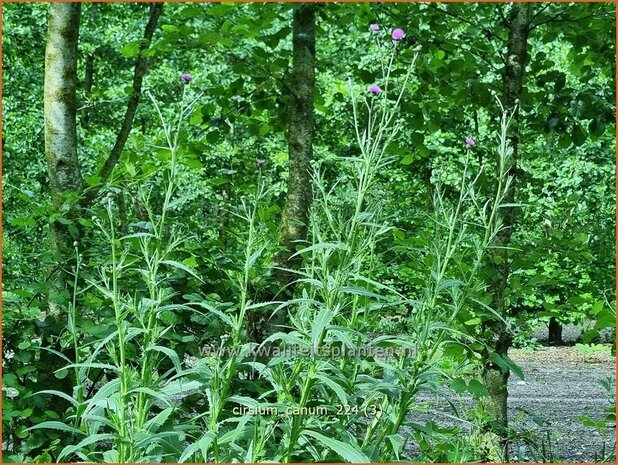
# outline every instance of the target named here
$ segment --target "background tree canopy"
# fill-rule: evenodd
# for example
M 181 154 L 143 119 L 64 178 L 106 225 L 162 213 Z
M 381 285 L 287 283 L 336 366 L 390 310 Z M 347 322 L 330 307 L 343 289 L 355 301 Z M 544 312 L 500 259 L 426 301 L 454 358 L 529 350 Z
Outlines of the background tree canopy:
M 509 353 L 511 347 L 535 346 L 534 331 L 548 324 L 551 344 L 562 344 L 561 325 L 584 325 L 580 343 L 595 344 L 615 328 L 615 11 L 612 3 L 165 3 L 3 4 L 3 355 L 3 450 L 8 461 L 393 461 L 442 461 L 551 459 L 520 448 L 507 417 L 509 374 L 524 375 Z M 469 434 L 410 419 L 422 391 L 437 393 L 441 385 L 481 400 Z M 375 356 L 326 362 L 313 358 L 250 357 L 243 350 L 263 341 L 279 346 L 413 347 L 413 357 L 387 362 Z M 356 406 L 365 412 L 305 417 L 280 411 L 323 405 Z M 272 416 L 233 415 L 232 405 L 278 407 Z M 205 356 L 204 347 L 214 344 L 238 351 L 223 357 Z M 444 445 L 461 440 L 460 456 Z

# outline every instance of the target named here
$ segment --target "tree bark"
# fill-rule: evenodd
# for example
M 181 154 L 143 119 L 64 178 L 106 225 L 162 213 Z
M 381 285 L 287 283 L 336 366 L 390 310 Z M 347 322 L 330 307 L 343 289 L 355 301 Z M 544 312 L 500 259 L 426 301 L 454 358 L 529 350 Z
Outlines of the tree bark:
M 142 89 L 143 79 L 148 68 L 149 60 L 143 53 L 149 47 L 158 23 L 158 21 L 163 9 L 163 3 L 151 3 L 149 13 L 149 18 L 145 28 L 143 38 L 135 64 L 131 95 L 128 101 L 125 115 L 114 144 L 109 155 L 99 173 L 101 185 L 108 180 L 119 160 L 125 145 L 132 129 L 134 120 L 142 93 Z M 93 201 L 97 191 L 91 191 L 86 195 L 85 204 L 87 205 Z
M 294 266 L 289 260 L 299 242 L 306 238 L 308 217 L 312 198 L 311 162 L 313 158 L 314 123 L 313 119 L 315 79 L 315 4 L 307 3 L 294 10 L 293 25 L 293 53 L 292 90 L 290 106 L 288 134 L 289 174 L 287 185 L 287 196 L 282 215 L 281 243 L 285 250 L 280 254 L 278 262 L 283 266 Z
M 77 84 L 77 50 L 81 7 L 81 3 L 50 3 L 48 13 L 48 28 L 45 55 L 44 102 L 44 136 L 45 152 L 52 202 L 55 210 L 62 217 L 52 222 L 50 231 L 51 249 L 55 255 L 56 263 L 48 275 L 49 284 L 47 308 L 52 319 L 62 324 L 66 299 L 68 277 L 64 270 L 71 269 L 71 258 L 73 254 L 73 243 L 76 238 L 71 233 L 76 234 L 77 229 L 71 226 L 71 221 L 76 217 L 77 201 L 82 188 L 82 180 L 80 172 L 77 151 L 77 132 L 76 128 L 77 110 L 76 88 Z M 60 359 L 46 351 L 41 353 L 41 360 L 50 370 L 50 374 L 59 367 Z M 71 393 L 72 383 L 70 376 L 59 382 L 59 389 L 67 393 Z M 61 350 L 59 346 L 54 349 Z
M 273 277 L 277 284 L 276 288 L 290 296 L 294 291 L 285 287 L 291 283 L 293 276 L 279 268 L 293 269 L 299 266 L 300 257 L 291 258 L 300 242 L 306 239 L 309 214 L 312 198 L 312 173 L 311 163 L 313 158 L 314 120 L 315 60 L 316 46 L 315 42 L 316 14 L 317 5 L 312 3 L 303 3 L 293 12 L 293 50 L 292 79 L 290 91 L 290 101 L 288 135 L 288 153 L 289 157 L 287 189 L 287 197 L 282 211 L 280 241 L 281 249 L 274 258 Z M 284 324 L 287 318 L 282 312 L 276 315 L 249 315 L 250 332 L 257 341 L 277 330 L 279 325 Z
M 531 5 L 527 3 L 511 3 L 510 22 L 506 61 L 503 77 L 503 103 L 506 109 L 517 108 L 511 129 L 510 142 L 513 148 L 513 154 L 508 163 L 509 174 L 513 177 L 513 182 L 506 196 L 505 203 L 514 204 L 517 169 L 519 134 L 518 121 L 519 113 L 518 109 L 522 91 L 531 15 Z M 509 206 L 500 209 L 504 227 L 497 236 L 493 257 L 496 278 L 491 287 L 494 309 L 501 315 L 506 318 L 508 310 L 505 294 L 507 288 L 509 273 L 509 251 L 505 248 L 510 245 L 516 212 L 514 207 Z M 504 460 L 507 459 L 506 429 L 508 425 L 507 404 L 509 371 L 504 372 L 487 357 L 484 366 L 483 377 L 490 395 L 491 406 L 490 411 L 496 419 L 499 426 L 499 434 L 503 437 Z M 501 322 L 493 326 L 494 337 L 494 350 L 499 355 L 506 355 L 512 342 L 505 326 Z
M 77 104 L 76 96 L 77 76 L 77 50 L 81 3 L 51 3 L 49 8 L 47 41 L 45 55 L 44 108 L 44 127 L 45 149 L 52 200 L 56 209 L 61 210 L 65 204 L 74 206 L 62 216 L 68 219 L 72 216 L 75 206 L 75 199 L 82 188 L 82 182 L 77 153 L 77 137 L 76 126 Z M 55 220 L 51 228 L 52 250 L 57 254 L 60 264 L 64 261 L 72 247 L 73 238 L 67 225 Z

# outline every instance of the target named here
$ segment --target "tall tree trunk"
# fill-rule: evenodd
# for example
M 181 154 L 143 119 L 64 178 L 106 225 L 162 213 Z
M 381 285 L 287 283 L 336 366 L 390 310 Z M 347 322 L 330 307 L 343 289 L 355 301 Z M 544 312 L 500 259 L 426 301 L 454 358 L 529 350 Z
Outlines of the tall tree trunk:
M 510 26 L 506 61 L 503 78 L 503 103 L 507 109 L 518 106 L 522 91 L 528 38 L 530 30 L 531 8 L 530 3 L 512 3 L 510 7 Z M 510 206 L 500 209 L 504 228 L 498 235 L 496 242 L 497 247 L 493 255 L 496 277 L 491 287 L 494 308 L 502 317 L 507 317 L 508 309 L 505 297 L 509 274 L 509 254 L 506 248 L 510 245 L 515 219 L 515 208 Z M 509 372 L 504 372 L 487 357 L 484 368 L 484 380 L 490 395 L 490 411 L 498 422 L 504 442 L 504 460 L 507 459 L 506 429 L 508 425 L 507 405 L 508 395 L 507 387 Z M 515 178 L 504 202 L 512 205 L 515 201 L 515 191 L 519 136 L 518 120 L 519 112 L 517 109 L 511 130 L 510 141 L 514 152 L 508 163 L 509 174 Z M 497 323 L 493 328 L 495 336 L 494 349 L 498 355 L 506 355 L 511 344 L 511 338 L 503 324 Z
M 47 43 L 45 54 L 44 109 L 45 154 L 47 162 L 50 188 L 53 204 L 58 211 L 66 208 L 65 204 L 71 207 L 61 215 L 67 219 L 73 218 L 76 205 L 76 199 L 82 187 L 82 181 L 77 154 L 77 138 L 76 125 L 77 105 L 76 96 L 77 74 L 77 49 L 81 3 L 51 3 L 49 7 Z M 66 221 L 54 221 L 51 226 L 51 249 L 56 253 L 59 265 L 63 267 L 73 248 L 72 244 L 74 240 Z M 58 290 L 64 289 L 64 276 L 62 271 L 57 271 L 53 286 Z
M 144 30 L 143 38 L 144 40 L 140 43 L 139 52 L 135 62 L 132 87 L 132 92 L 129 98 L 123 121 L 117 134 L 115 142 L 99 173 L 101 180 L 101 184 L 105 183 L 111 175 L 120 158 L 133 126 L 134 119 L 138 108 L 142 92 L 142 88 L 143 80 L 149 65 L 149 61 L 143 52 L 149 48 L 160 17 L 163 10 L 163 3 L 150 3 L 149 15 L 147 23 Z M 85 196 L 83 204 L 87 206 L 93 201 L 97 193 L 97 190 L 90 190 Z
M 280 241 L 282 249 L 276 256 L 274 261 L 276 266 L 291 269 L 299 265 L 299 257 L 291 258 L 299 242 L 306 239 L 309 214 L 312 198 L 312 181 L 311 162 L 313 158 L 314 121 L 315 60 L 316 46 L 315 42 L 316 14 L 317 5 L 313 3 L 304 3 L 293 11 L 293 63 L 289 115 L 288 138 L 288 149 L 289 159 L 288 170 L 287 195 L 281 218 L 281 234 Z M 280 311 L 279 315 L 264 321 L 265 314 L 260 318 L 252 317 L 255 338 L 259 340 L 265 334 L 269 334 L 287 319 Z M 292 275 L 276 268 L 272 273 L 280 288 L 290 283 Z
M 62 215 L 62 221 L 55 220 L 51 225 L 51 250 L 55 253 L 56 264 L 49 274 L 48 310 L 51 317 L 62 325 L 63 309 L 66 302 L 66 297 L 68 277 L 63 270 L 70 269 L 74 238 L 71 233 L 75 234 L 76 230 L 70 227 L 70 221 L 76 217 L 77 201 L 82 185 L 77 153 L 77 133 L 76 129 L 77 107 L 76 91 L 77 81 L 77 50 L 81 3 L 51 3 L 49 7 L 47 41 L 45 53 L 44 106 L 44 139 L 50 189 L 54 209 Z M 46 351 L 41 353 L 41 360 L 49 369 L 49 377 L 64 361 Z M 59 390 L 72 394 L 72 379 L 67 377 L 59 383 Z M 65 351 L 65 355 L 71 357 L 70 351 Z M 59 346 L 55 346 L 51 345 L 57 350 L 62 350 Z
M 293 25 L 293 51 L 292 92 L 290 106 L 288 135 L 289 175 L 287 185 L 287 196 L 282 215 L 281 243 L 285 250 L 280 256 L 282 265 L 292 265 L 290 258 L 299 242 L 298 241 L 306 239 L 308 216 L 312 198 L 311 175 L 311 163 L 313 156 L 314 120 L 313 122 L 315 78 L 315 18 L 316 4 L 307 3 L 294 10 Z

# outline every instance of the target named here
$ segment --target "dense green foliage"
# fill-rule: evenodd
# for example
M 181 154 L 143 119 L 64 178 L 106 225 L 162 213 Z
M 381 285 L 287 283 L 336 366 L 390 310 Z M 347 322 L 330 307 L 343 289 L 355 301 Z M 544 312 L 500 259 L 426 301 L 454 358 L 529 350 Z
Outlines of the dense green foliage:
M 600 331 L 615 328 L 615 21 L 613 5 L 602 3 L 534 4 L 519 114 L 501 105 L 511 4 L 368 3 L 320 4 L 317 10 L 312 199 L 307 241 L 296 244 L 297 265 L 290 285 L 283 287 L 272 264 L 280 250 L 280 225 L 288 175 L 288 116 L 291 103 L 292 27 L 293 4 L 165 4 L 152 43 L 143 49 L 149 5 L 108 3 L 82 4 L 78 54 L 78 151 L 83 190 L 54 203 L 45 158 L 43 93 L 47 3 L 3 3 L 3 362 L 3 448 L 5 461 L 205 462 L 384 461 L 404 460 L 450 462 L 506 459 L 488 409 L 475 409 L 474 422 L 461 429 L 411 421 L 409 414 L 423 410 L 417 395 L 445 387 L 484 400 L 488 393 L 481 374 L 486 360 L 521 377 L 521 369 L 506 355 L 494 350 L 495 327 L 503 328 L 516 344 L 530 344 L 532 331 L 551 321 L 589 323 L 583 342 L 599 342 Z M 133 65 L 141 53 L 149 65 L 130 135 L 109 180 L 100 177 L 133 94 Z M 504 229 L 500 211 L 512 207 L 516 218 L 508 254 L 510 269 L 504 316 L 494 310 L 490 288 L 503 255 L 493 254 L 496 236 Z M 51 224 L 64 224 L 74 243 L 67 257 L 49 247 Z M 265 334 L 263 325 L 274 313 L 288 315 L 273 334 Z M 306 356 L 321 347 L 356 353 L 350 357 Z M 277 409 L 261 416 L 233 411 L 233 407 Z M 517 172 L 508 171 L 515 131 L 518 156 Z M 408 351 L 408 356 L 382 357 L 375 348 Z M 294 415 L 290 409 L 327 408 L 314 415 Z M 403 28 L 404 39 L 391 40 L 392 29 Z M 278 355 L 253 353 L 259 347 L 281 351 Z M 53 279 L 65 275 L 67 284 L 60 290 Z M 306 351 L 303 356 L 285 357 L 285 350 Z M 192 81 L 183 83 L 180 73 L 191 73 Z

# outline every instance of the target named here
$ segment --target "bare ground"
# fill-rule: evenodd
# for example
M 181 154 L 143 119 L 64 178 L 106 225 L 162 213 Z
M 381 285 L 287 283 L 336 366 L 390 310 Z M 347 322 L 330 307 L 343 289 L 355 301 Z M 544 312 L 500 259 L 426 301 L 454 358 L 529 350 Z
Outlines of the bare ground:
M 599 460 L 604 446 L 606 455 L 615 452 L 615 423 L 606 422 L 606 411 L 615 400 L 615 359 L 607 352 L 596 352 L 585 356 L 574 347 L 555 347 L 529 353 L 514 350 L 511 357 L 522 367 L 525 377 L 524 381 L 512 376 L 509 383 L 509 413 L 516 428 L 537 428 L 539 433 L 549 432 L 549 441 L 545 435 L 546 449 L 548 445 L 552 445 L 551 461 L 589 462 Z M 530 418 L 519 420 L 522 409 L 535 416 L 540 421 L 545 422 L 547 426 L 538 426 Z M 582 417 L 588 417 L 592 420 L 600 422 L 607 428 L 597 428 L 586 425 Z M 611 392 L 607 390 L 599 381 L 610 379 Z
M 535 351 L 513 350 L 509 354 L 521 367 L 525 375 L 523 381 L 512 374 L 509 383 L 509 416 L 510 426 L 520 433 L 510 446 L 510 460 L 514 462 L 593 462 L 609 455 L 613 464 L 615 460 L 616 431 L 614 422 L 606 421 L 606 410 L 615 400 L 615 360 L 609 352 L 609 348 L 605 345 L 606 350 L 584 355 L 574 347 L 550 347 Z M 424 403 L 432 408 L 434 412 L 414 415 L 415 420 L 433 420 L 444 427 L 456 425 L 457 421 L 439 413 L 454 415 L 454 411 L 446 400 L 426 398 Z M 450 401 L 467 411 L 469 420 L 475 403 L 470 397 L 458 398 L 448 395 Z M 584 416 L 603 425 L 601 428 L 584 424 Z M 611 391 L 603 387 L 598 381 L 609 379 Z

